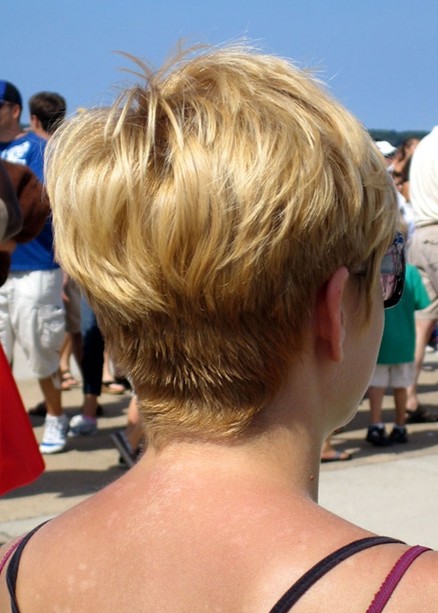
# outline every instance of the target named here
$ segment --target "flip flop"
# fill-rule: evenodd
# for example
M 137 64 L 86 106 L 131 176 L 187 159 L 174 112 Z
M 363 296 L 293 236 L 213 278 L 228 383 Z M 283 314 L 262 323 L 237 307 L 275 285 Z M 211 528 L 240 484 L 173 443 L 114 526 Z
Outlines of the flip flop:
M 321 463 L 336 462 L 348 461 L 352 459 L 353 455 L 345 451 L 333 450 L 327 453 L 329 454 L 324 454 L 321 458 Z
M 114 395 L 120 395 L 125 393 L 126 389 L 124 385 L 116 382 L 115 380 L 104 380 L 106 381 L 102 381 L 102 392 Z

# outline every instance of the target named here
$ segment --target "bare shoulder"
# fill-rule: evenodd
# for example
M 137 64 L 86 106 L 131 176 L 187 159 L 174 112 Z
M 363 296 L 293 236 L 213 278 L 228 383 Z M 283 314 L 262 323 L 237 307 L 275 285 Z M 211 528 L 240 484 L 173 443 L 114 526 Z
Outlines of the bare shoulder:
M 83 610 L 66 587 L 71 582 L 86 586 L 97 585 L 99 576 L 104 577 L 111 569 L 115 559 L 107 553 L 122 547 L 123 543 L 120 532 L 126 533 L 123 528 L 130 511 L 126 509 L 126 489 L 121 478 L 120 484 L 115 482 L 71 509 L 40 526 L 38 530 L 31 534 L 23 549 L 19 562 L 18 573 L 19 580 L 17 597 L 22 611 L 30 610 L 36 613 L 47 610 L 47 594 L 61 611 L 73 606 L 72 610 Z M 10 607 L 4 573 L 0 578 L 0 611 L 9 611 Z M 2 548 L 1 552 L 5 553 L 15 544 L 11 543 Z M 36 598 L 34 594 L 39 594 L 41 598 Z M 38 572 L 34 569 L 44 569 Z M 125 504 L 120 505 L 121 499 Z
M 64 581 L 70 569 L 80 565 L 81 561 L 92 559 L 92 548 L 86 553 L 92 527 L 81 529 L 81 512 L 63 515 L 42 525 L 38 530 L 30 534 L 21 553 L 17 567 L 17 574 L 18 578 L 16 596 L 21 610 L 31 610 L 37 612 L 47 610 L 47 595 L 55 597 L 60 609 L 66 605 L 64 593 L 66 589 L 58 590 L 59 577 Z M 6 579 L 7 570 L 15 551 L 24 538 L 24 536 L 7 544 L 0 549 L 0 559 L 5 559 L 4 567 L 0 577 L 0 611 L 11 611 L 11 601 Z M 45 569 L 36 573 L 35 569 Z M 39 598 L 35 598 L 35 594 L 40 594 Z M 103 542 L 101 538 L 100 548 Z

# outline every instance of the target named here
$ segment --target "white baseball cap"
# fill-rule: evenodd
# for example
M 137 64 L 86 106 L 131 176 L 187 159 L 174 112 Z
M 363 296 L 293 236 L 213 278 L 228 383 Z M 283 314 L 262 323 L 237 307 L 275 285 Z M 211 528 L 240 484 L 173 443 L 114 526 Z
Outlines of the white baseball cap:
M 376 141 L 376 145 L 384 157 L 388 157 L 393 155 L 397 148 L 387 141 Z

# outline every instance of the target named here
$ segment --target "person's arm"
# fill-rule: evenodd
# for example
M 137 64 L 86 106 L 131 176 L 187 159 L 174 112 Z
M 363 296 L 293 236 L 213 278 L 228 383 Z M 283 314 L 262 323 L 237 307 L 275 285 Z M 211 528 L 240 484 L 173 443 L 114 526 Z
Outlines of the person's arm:
M 4 166 L 7 171 L 12 184 L 19 201 L 19 205 L 23 216 L 23 223 L 21 231 L 13 238 L 19 243 L 24 243 L 29 241 L 39 234 L 43 227 L 50 213 L 50 205 L 44 187 L 34 174 L 27 166 L 5 162 Z
M 22 227 L 22 216 L 17 198 L 14 189 L 3 162 L 0 165 L 0 244 L 9 239 L 20 231 Z
M 7 173 L 4 185 L 8 185 L 14 197 L 18 198 L 19 207 L 22 217 L 22 225 L 18 226 L 17 230 L 12 239 L 2 239 L 0 234 L 0 287 L 7 281 L 10 265 L 10 255 L 17 243 L 24 243 L 30 241 L 40 233 L 50 213 L 50 205 L 44 187 L 34 174 L 27 166 L 11 163 L 4 161 L 0 166 Z

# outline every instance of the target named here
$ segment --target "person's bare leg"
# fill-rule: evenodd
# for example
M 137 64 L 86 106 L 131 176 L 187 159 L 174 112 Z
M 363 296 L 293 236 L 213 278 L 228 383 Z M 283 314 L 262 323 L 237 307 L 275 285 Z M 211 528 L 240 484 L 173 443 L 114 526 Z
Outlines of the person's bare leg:
M 72 387 L 78 384 L 78 382 L 75 378 L 70 371 L 70 361 L 72 353 L 73 345 L 73 338 L 71 333 L 67 332 L 66 331 L 60 353 L 60 366 L 61 386 L 61 390 L 64 391 L 70 390 Z
M 407 392 L 407 388 L 394 388 L 394 393 L 395 409 L 396 413 L 395 420 L 396 425 L 401 426 L 405 426 L 406 417 L 406 413 L 407 399 L 408 395 Z
M 61 372 L 69 371 L 70 367 L 70 357 L 72 353 L 72 335 L 67 332 L 64 337 L 63 343 L 61 347 L 60 356 L 60 368 Z
M 102 378 L 103 387 L 103 391 L 107 393 L 111 393 L 116 395 L 125 393 L 125 388 L 122 384 L 115 381 L 114 376 L 112 370 L 112 365 L 110 357 L 107 351 L 104 351 L 104 358 Z
M 417 392 L 417 386 L 422 367 L 426 347 L 437 321 L 433 319 L 416 319 L 416 335 L 415 358 L 416 371 L 414 385 L 407 387 L 407 401 L 406 408 L 410 411 L 414 411 L 418 408 L 419 402 Z
M 39 379 L 39 384 L 44 397 L 48 415 L 60 417 L 63 413 L 61 401 L 61 392 L 60 381 L 58 371 L 49 377 Z
M 394 397 L 396 413 L 395 416 L 395 424 L 389 438 L 392 443 L 408 443 L 408 438 L 407 431 L 405 426 L 406 416 L 407 388 L 394 388 Z
M 370 419 L 372 425 L 378 424 L 382 422 L 382 410 L 383 400 L 385 389 L 380 387 L 370 386 L 368 389 L 367 395 L 369 400 L 370 412 Z
M 110 359 L 107 351 L 105 349 L 104 354 L 104 360 L 103 367 L 102 380 L 105 381 L 109 381 L 113 380 L 113 375 L 110 368 Z
M 367 395 L 369 400 L 370 412 L 370 423 L 365 440 L 375 446 L 382 447 L 390 444 L 382 419 L 382 408 L 385 389 L 384 387 L 371 386 L 368 388 Z
M 88 393 L 84 395 L 84 399 L 82 409 L 82 413 L 86 416 L 95 419 L 96 417 L 98 405 L 98 395 Z
M 125 432 L 126 437 L 130 444 L 132 449 L 135 450 L 144 442 L 145 436 L 140 414 L 138 409 L 138 405 L 136 396 L 133 396 L 128 407 L 127 418 L 128 423 Z
M 73 354 L 79 370 L 81 370 L 82 352 L 82 336 L 80 332 L 72 333 L 67 332 L 65 335 L 60 354 L 60 368 L 62 373 L 70 370 L 70 359 Z

